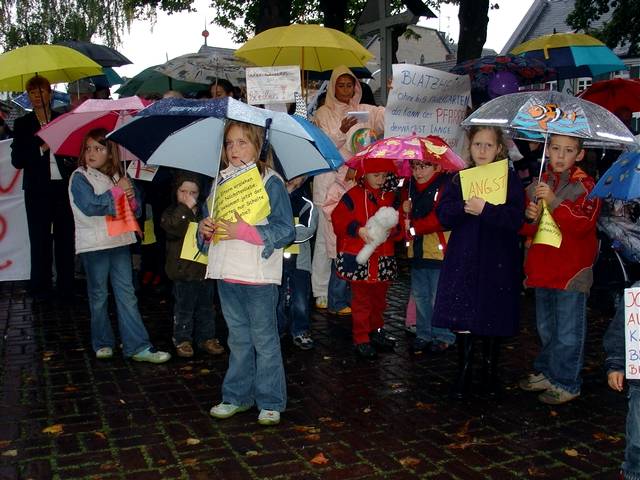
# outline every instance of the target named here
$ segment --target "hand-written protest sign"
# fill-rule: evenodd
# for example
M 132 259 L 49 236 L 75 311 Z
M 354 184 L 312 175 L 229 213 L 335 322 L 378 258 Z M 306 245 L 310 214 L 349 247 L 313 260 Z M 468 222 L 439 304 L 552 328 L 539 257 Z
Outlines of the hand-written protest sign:
M 11 139 L 0 141 L 0 281 L 24 280 L 29 278 L 30 272 L 30 247 L 22 186 L 22 171 L 14 168 L 11 163 Z
M 138 159 L 131 161 L 127 169 L 127 174 L 132 178 L 138 180 L 148 181 L 152 181 L 158 171 L 159 167 L 155 166 L 147 165 Z
M 625 375 L 627 379 L 640 379 L 640 287 L 626 288 L 624 292 L 625 312 Z
M 259 104 L 286 103 L 295 102 L 295 93 L 301 92 L 301 87 L 300 68 L 297 66 L 280 66 L 276 67 L 252 67 L 246 69 L 246 79 L 247 103 L 252 105 Z
M 142 236 L 142 232 L 136 219 L 128 199 L 126 195 L 122 195 L 114 202 L 116 209 L 116 213 L 114 216 L 108 215 L 105 217 L 107 225 L 108 236 L 115 236 L 130 232 L 134 232 L 140 236 Z
M 478 197 L 494 205 L 504 204 L 506 201 L 508 177 L 508 160 L 502 160 L 460 171 L 460 176 L 463 199 L 466 200 L 473 197 Z
M 545 244 L 557 248 L 559 248 L 562 242 L 562 234 L 553 217 L 549 211 L 545 202 L 543 200 L 542 205 L 542 214 L 539 222 L 537 231 L 532 242 L 534 244 Z
M 217 220 L 223 219 L 236 222 L 235 211 L 239 214 L 245 222 L 254 225 L 268 216 L 270 212 L 269 199 L 257 166 L 253 164 L 239 170 L 235 174 L 224 179 L 217 186 L 214 205 L 213 218 Z
M 385 137 L 417 134 L 422 136 L 435 135 L 442 137 L 459 155 L 463 146 L 464 132 L 460 125 L 461 121 L 466 117 L 467 106 L 470 105 L 470 82 L 468 76 L 460 76 L 425 67 L 406 64 L 394 64 L 393 69 L 393 87 L 389 93 L 389 97 L 385 111 Z
M 186 260 L 193 261 L 207 265 L 208 263 L 208 255 L 203 253 L 198 249 L 197 240 L 198 222 L 190 222 L 184 237 L 183 244 L 181 251 L 180 258 Z

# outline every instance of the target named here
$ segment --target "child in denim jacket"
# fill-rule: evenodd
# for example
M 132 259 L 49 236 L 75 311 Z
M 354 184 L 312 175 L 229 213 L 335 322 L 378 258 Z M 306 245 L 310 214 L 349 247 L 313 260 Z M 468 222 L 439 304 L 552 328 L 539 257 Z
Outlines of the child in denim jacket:
M 616 391 L 622 391 L 625 373 L 625 326 L 624 322 L 625 302 L 620 300 L 616 313 L 605 334 L 603 341 L 606 356 L 605 365 L 607 372 L 609 386 Z M 622 470 L 625 480 L 640 480 L 640 380 L 628 380 L 628 407 L 626 423 L 626 444 L 624 461 L 622 465 Z M 636 282 L 632 287 L 640 287 L 640 282 Z

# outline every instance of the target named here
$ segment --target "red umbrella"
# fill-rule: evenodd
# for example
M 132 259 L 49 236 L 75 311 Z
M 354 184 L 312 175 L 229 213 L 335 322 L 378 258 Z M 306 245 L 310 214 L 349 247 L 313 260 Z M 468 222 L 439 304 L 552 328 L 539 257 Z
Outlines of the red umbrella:
M 388 159 L 396 161 L 398 172 L 401 176 L 410 176 L 411 172 L 409 162 L 413 160 L 423 161 L 440 165 L 445 171 L 457 171 L 465 167 L 465 163 L 449 146 L 444 140 L 437 136 L 430 135 L 426 137 L 415 135 L 384 138 L 370 145 L 359 152 L 346 163 L 356 170 L 361 163 L 376 159 Z
M 626 110 L 630 112 L 636 112 L 640 111 L 640 81 L 637 79 L 628 79 L 616 78 L 614 79 L 595 82 L 589 87 L 578 95 L 582 99 L 590 101 L 599 105 L 614 113 L 618 113 L 622 110 Z

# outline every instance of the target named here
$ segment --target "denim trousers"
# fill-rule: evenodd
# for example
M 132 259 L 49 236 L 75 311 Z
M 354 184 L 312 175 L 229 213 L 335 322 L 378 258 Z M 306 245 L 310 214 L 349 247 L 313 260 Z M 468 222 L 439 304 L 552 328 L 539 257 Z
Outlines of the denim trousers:
M 628 384 L 628 409 L 626 423 L 626 444 L 624 461 L 622 465 L 625 480 L 640 480 L 640 386 L 635 380 Z
M 173 291 L 174 295 L 174 320 L 173 339 L 175 345 L 185 342 L 194 342 L 198 345 L 207 340 L 215 338 L 215 311 L 214 306 L 215 284 L 214 280 L 196 280 L 194 281 L 174 281 Z
M 91 316 L 91 328 L 92 346 L 95 351 L 104 347 L 114 348 L 116 343 L 108 312 L 108 281 L 110 281 L 114 295 L 116 305 L 119 331 L 122 342 L 124 357 L 130 357 L 152 346 L 147 331 L 142 321 L 138 308 L 133 286 L 131 257 L 129 246 L 123 246 L 80 254 L 86 274 L 87 290 Z
M 222 397 L 224 402 L 242 406 L 250 406 L 255 403 L 259 409 L 273 410 L 281 412 L 286 409 L 286 382 L 277 326 L 276 311 L 278 296 L 278 286 L 274 284 L 251 285 L 232 283 L 218 279 L 217 284 L 223 314 L 229 331 L 228 344 L 230 352 L 228 369 L 225 375 L 222 387 Z
M 337 312 L 347 307 L 351 307 L 351 290 L 349 282 L 341 278 L 337 274 L 335 258 L 331 263 L 331 273 L 329 278 L 328 293 L 328 302 L 327 309 L 332 312 Z
M 436 268 L 412 268 L 411 273 L 411 293 L 414 299 L 416 306 L 416 337 L 431 342 L 443 342 L 449 344 L 455 343 L 456 336 L 449 329 L 436 327 L 432 327 L 433 308 L 437 291 L 440 269 Z
M 310 327 L 309 317 L 310 313 L 311 279 L 311 273 L 307 271 L 296 269 L 295 258 L 290 261 L 285 261 L 284 264 L 282 282 L 279 288 L 279 298 L 277 308 L 278 330 L 280 334 L 290 332 L 293 337 L 298 336 L 308 331 Z
M 535 288 L 537 329 L 542 345 L 541 350 L 534 363 L 534 368 L 545 375 L 554 386 L 560 387 L 574 394 L 580 392 L 581 384 L 581 371 L 583 366 L 585 341 L 587 328 L 586 319 L 586 294 L 581 292 L 542 288 Z

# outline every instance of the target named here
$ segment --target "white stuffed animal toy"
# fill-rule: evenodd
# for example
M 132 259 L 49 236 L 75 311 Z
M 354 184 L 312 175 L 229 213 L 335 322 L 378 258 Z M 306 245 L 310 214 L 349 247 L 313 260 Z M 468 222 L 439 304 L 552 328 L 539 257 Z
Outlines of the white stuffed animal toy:
M 388 238 L 391 228 L 397 224 L 399 219 L 399 215 L 398 211 L 390 207 L 381 207 L 374 215 L 367 220 L 365 227 L 369 236 L 373 240 L 369 243 L 365 244 L 356 257 L 357 263 L 363 265 L 367 263 L 374 250 Z

